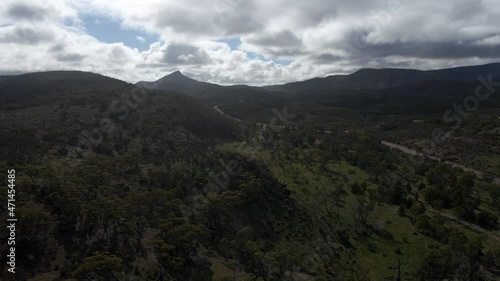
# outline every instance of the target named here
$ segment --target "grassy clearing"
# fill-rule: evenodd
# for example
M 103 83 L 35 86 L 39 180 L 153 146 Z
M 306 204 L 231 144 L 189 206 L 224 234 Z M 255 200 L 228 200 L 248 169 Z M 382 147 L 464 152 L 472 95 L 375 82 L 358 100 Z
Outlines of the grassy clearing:
M 361 268 L 369 273 L 372 280 L 393 280 L 397 274 L 395 266 L 399 261 L 402 265 L 402 280 L 414 280 L 414 272 L 421 258 L 430 248 L 437 247 L 439 243 L 419 233 L 416 227 L 409 218 L 398 214 L 398 206 L 383 204 L 379 203 L 368 217 L 367 225 L 370 231 L 360 231 L 359 235 L 352 230 L 353 219 L 352 214 L 356 205 L 356 196 L 350 192 L 351 184 L 368 182 L 369 174 L 358 168 L 350 165 L 344 161 L 338 162 L 329 161 L 326 165 L 322 165 L 318 162 L 314 161 L 315 149 L 304 149 L 299 152 L 281 150 L 278 144 L 277 149 L 251 150 L 247 155 L 264 162 L 267 166 L 280 181 L 285 182 L 292 191 L 295 198 L 316 211 L 325 214 L 325 209 L 320 203 L 324 196 L 341 184 L 348 193 L 343 197 L 344 205 L 340 210 L 338 226 L 349 230 L 352 247 L 349 251 L 352 255 L 353 262 L 348 266 Z M 461 231 L 469 238 L 480 235 L 477 231 L 455 221 L 445 218 L 446 226 Z M 498 249 L 500 244 L 488 235 L 484 235 L 486 249 Z M 221 149 L 235 151 L 239 144 L 224 144 Z M 425 178 L 418 177 L 414 183 L 426 182 Z M 367 189 L 377 189 L 374 185 L 366 183 Z M 426 214 L 430 216 L 436 215 L 428 210 Z M 446 213 L 452 214 L 451 210 Z

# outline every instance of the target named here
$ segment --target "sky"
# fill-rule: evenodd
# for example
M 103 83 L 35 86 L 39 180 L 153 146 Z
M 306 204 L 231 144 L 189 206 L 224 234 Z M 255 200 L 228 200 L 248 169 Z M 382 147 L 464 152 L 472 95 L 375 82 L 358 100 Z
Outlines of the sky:
M 0 0 L 0 75 L 52 70 L 76 70 L 89 71 L 131 82 L 156 80 L 177 70 L 194 79 L 226 85 L 231 84 L 269 85 L 337 74 L 348 74 L 363 68 L 403 68 L 432 69 L 500 62 L 500 7 L 497 0 L 348 0 L 166 0 L 50 0 L 42 1 Z

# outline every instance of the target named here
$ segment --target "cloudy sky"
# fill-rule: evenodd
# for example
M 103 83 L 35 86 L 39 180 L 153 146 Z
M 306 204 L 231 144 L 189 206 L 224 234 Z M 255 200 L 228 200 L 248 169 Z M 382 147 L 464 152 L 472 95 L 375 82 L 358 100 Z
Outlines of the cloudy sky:
M 497 0 L 347 0 L 122 0 L 118 1 L 98 0 L 56 0 L 36 1 L 0 0 L 0 74 L 12 74 L 36 71 L 67 69 L 91 71 L 135 83 L 140 80 L 155 80 L 178 69 L 194 79 L 223 84 L 250 84 L 255 85 L 272 84 L 337 74 L 350 73 L 364 67 L 388 67 L 430 69 L 495 62 L 500 61 L 500 7 Z

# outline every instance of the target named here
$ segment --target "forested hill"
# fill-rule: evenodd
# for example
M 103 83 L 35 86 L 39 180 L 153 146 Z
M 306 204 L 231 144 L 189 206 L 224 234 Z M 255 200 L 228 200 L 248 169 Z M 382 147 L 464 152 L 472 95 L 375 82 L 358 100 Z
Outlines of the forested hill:
M 468 82 L 425 82 L 423 87 L 407 91 L 403 85 L 390 90 L 321 92 L 272 93 L 243 86 L 226 87 L 220 92 L 202 92 L 199 99 L 177 92 L 141 87 L 93 73 L 57 71 L 27 74 L 0 79 L 0 171 L 15 170 L 15 194 L 10 196 L 16 199 L 16 275 L 0 272 L 0 280 L 86 280 L 227 281 L 424 280 L 496 280 L 500 271 L 500 248 L 498 230 L 500 188 L 492 180 L 498 174 L 498 137 L 492 130 L 500 125 L 494 106 L 498 100 L 492 97 L 482 111 L 472 112 L 457 134 L 458 149 L 453 149 L 455 162 L 476 165 L 486 173 L 476 174 L 431 158 L 406 155 L 381 145 L 383 138 L 393 142 L 408 140 L 414 145 L 426 144 L 443 115 L 438 109 L 464 97 L 475 84 Z M 2 243 L 0 262 L 7 264 L 7 243 Z M 0 213 L 6 217 L 7 196 L 2 196 Z M 7 194 L 8 181 L 5 176 L 0 193 Z M 422 100 L 421 93 L 430 87 L 436 88 Z M 442 90 L 449 89 L 438 99 L 429 97 Z M 8 232 L 0 232 L 0 240 L 7 241 Z M 7 229 L 7 221 L 0 219 L 0 228 Z M 217 112 L 209 103 L 220 102 Z
M 94 74 L 78 72 L 51 72 L 29 74 L 12 77 L 0 83 L 1 120 L 0 125 L 0 166 L 2 170 L 16 169 L 17 258 L 16 275 L 0 274 L 1 280 L 27 280 L 35 276 L 69 280 L 127 280 L 132 277 L 141 280 L 211 280 L 214 266 L 219 266 L 227 258 L 256 276 L 285 273 L 266 263 L 270 254 L 286 258 L 294 247 L 284 246 L 303 241 L 315 241 L 320 237 L 307 212 L 292 199 L 286 185 L 277 181 L 267 169 L 256 161 L 238 154 L 214 149 L 218 143 L 242 139 L 244 134 L 237 124 L 191 97 L 171 92 L 140 89 L 128 83 Z M 1 203 L 2 213 L 6 211 L 6 200 Z M 0 192 L 7 194 L 6 187 L 1 187 Z M 1 262 L 6 263 L 6 255 L 2 255 Z M 3 231 L 0 239 L 8 239 Z M 297 267 L 295 262 L 286 268 Z M 0 227 L 7 228 L 3 220 Z

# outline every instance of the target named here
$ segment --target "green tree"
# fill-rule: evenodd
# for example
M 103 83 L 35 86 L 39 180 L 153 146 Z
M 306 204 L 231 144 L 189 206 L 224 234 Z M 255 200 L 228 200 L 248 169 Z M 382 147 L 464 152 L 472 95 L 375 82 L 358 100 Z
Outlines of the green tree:
M 123 268 L 123 260 L 117 256 L 111 255 L 108 253 L 95 252 L 92 256 L 86 257 L 83 261 L 73 273 L 73 277 L 82 280 L 100 280 L 104 281 L 113 280 L 118 280 L 116 273 L 121 271 Z
M 355 232 L 358 233 L 359 230 L 362 225 L 366 224 L 369 214 L 374 210 L 375 206 L 373 201 L 367 201 L 366 197 L 359 196 L 358 195 L 356 204 L 354 208 L 355 209 L 351 211 L 351 216 L 353 219 L 353 227 Z
M 228 261 L 227 266 L 227 267 L 233 271 L 233 276 L 235 281 L 236 281 L 236 271 L 237 271 L 239 267 L 239 263 L 235 260 L 232 259 Z
M 499 186 L 495 184 L 489 184 L 487 187 L 488 192 L 490 199 L 490 208 L 493 210 L 500 211 L 500 186 Z
M 467 239 L 463 233 L 455 231 L 450 234 L 448 245 L 450 250 L 454 257 L 458 260 L 457 273 L 459 280 L 466 281 L 474 281 L 481 280 L 480 278 L 482 274 L 481 267 L 485 259 L 485 257 L 482 251 L 483 247 L 483 237 L 475 237 L 471 239 Z
M 193 258 L 197 255 L 197 250 L 201 242 L 205 240 L 206 234 L 206 230 L 203 226 L 190 224 L 183 218 L 168 218 L 170 219 L 163 220 L 159 227 L 159 231 L 157 238 L 154 242 L 155 247 L 155 251 L 159 264 L 161 275 L 172 276 L 180 274 L 180 271 L 187 270 L 195 263 Z
M 408 213 L 413 224 L 415 224 L 417 220 L 417 219 L 420 215 L 424 214 L 426 210 L 424 205 L 422 203 L 418 202 L 411 206 L 408 212 Z
M 454 270 L 457 265 L 455 261 L 451 252 L 445 249 L 435 249 L 437 250 L 432 250 L 423 256 L 420 262 L 417 266 L 416 270 L 416 274 L 419 281 L 441 281 L 447 279 L 452 280 L 454 274 Z

